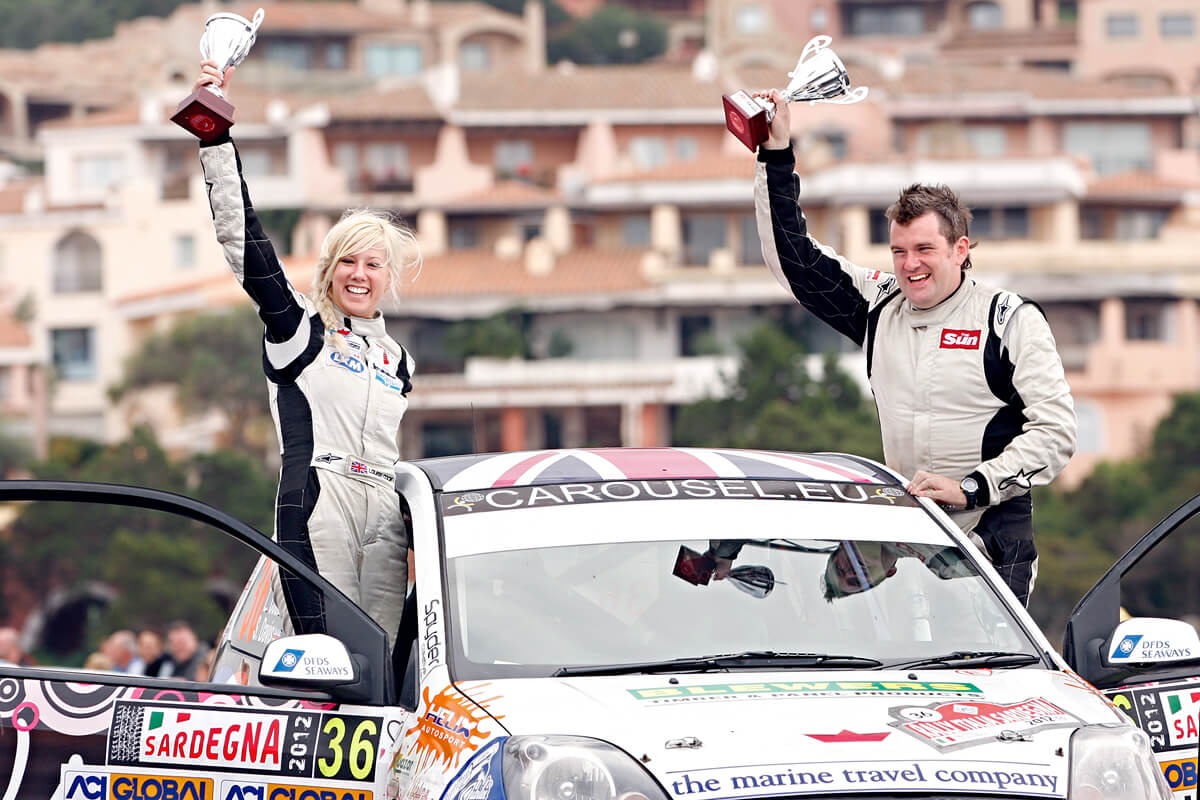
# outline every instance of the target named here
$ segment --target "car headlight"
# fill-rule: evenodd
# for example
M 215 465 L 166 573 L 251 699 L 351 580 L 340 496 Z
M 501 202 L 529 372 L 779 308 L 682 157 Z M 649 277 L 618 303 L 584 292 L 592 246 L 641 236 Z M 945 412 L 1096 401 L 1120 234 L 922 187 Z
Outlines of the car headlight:
M 505 743 L 502 771 L 507 800 L 667 800 L 666 794 L 645 769 L 626 753 L 603 741 L 578 736 L 546 735 L 542 736 L 513 736 Z
M 1068 800 L 1170 800 L 1172 794 L 1154 756 L 1147 736 L 1141 731 L 1129 725 L 1089 725 L 1077 729 L 1072 735 L 1070 742 L 1071 759 Z

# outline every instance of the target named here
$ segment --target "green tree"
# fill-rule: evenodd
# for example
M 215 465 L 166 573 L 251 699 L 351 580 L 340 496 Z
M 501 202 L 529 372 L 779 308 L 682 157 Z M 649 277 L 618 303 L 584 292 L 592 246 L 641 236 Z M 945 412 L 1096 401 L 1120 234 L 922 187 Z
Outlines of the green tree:
M 548 29 L 553 29 L 567 22 L 571 19 L 570 15 L 563 9 L 561 5 L 553 0 L 543 0 L 546 25 Z M 526 0 L 478 0 L 496 9 L 520 16 L 524 11 Z M 435 0 L 435 2 L 470 2 L 476 0 Z
M 116 401 L 136 390 L 163 384 L 175 384 L 178 407 L 186 414 L 199 414 L 215 410 L 221 412 L 227 421 L 226 444 L 259 458 L 270 440 L 269 411 L 266 386 L 262 370 L 262 324 L 249 306 L 230 311 L 197 315 L 178 320 L 168 331 L 149 335 L 126 361 L 123 380 L 110 388 L 110 396 Z
M 615 5 L 605 5 L 588 18 L 576 22 L 548 41 L 548 58 L 551 63 L 566 60 L 579 64 L 597 65 L 606 64 L 636 64 L 654 59 L 665 51 L 667 42 L 666 26 L 655 17 L 638 13 L 630 9 Z
M 40 502 L 24 505 L 7 538 L 0 541 L 0 554 L 11 578 L 19 579 L 30 594 L 44 597 L 54 590 L 71 590 L 100 577 L 118 593 L 108 607 L 89 623 L 88 643 L 94 645 L 102 635 L 116 628 L 165 623 L 176 618 L 188 618 L 202 636 L 214 634 L 225 614 L 213 591 L 238 592 L 253 565 L 255 552 L 229 537 L 182 517 L 127 507 Z M 32 468 L 37 478 L 82 480 L 150 487 L 195 497 L 271 535 L 276 480 L 259 461 L 233 450 L 201 454 L 179 461 L 169 459 L 148 428 L 138 427 L 124 443 L 108 446 L 79 440 L 53 441 L 50 458 Z
M 478 319 L 462 320 L 451 325 L 446 332 L 445 349 L 451 357 L 461 360 L 474 356 L 509 358 L 530 356 L 528 338 L 526 334 L 527 315 L 519 309 L 511 309 Z
M 728 380 L 725 397 L 704 399 L 681 409 L 674 430 L 674 440 L 679 445 L 810 451 L 842 451 L 881 460 L 882 451 L 875 411 L 852 378 L 839 368 L 835 354 L 825 355 L 820 376 L 809 375 L 806 350 L 776 325 L 762 325 L 739 342 L 741 353 L 737 374 Z
M 0 47 L 30 49 L 46 42 L 75 42 L 111 36 L 117 22 L 144 16 L 166 16 L 185 0 L 91 0 L 85 3 L 78 0 L 0 0 L 0 17 L 5 21 L 0 27 Z

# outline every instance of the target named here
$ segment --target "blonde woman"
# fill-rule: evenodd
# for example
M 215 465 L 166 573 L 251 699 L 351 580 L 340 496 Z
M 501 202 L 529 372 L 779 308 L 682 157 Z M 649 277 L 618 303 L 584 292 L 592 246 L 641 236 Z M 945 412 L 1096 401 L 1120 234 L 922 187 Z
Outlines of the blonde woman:
M 379 623 L 394 644 L 407 588 L 407 536 L 394 487 L 398 428 L 406 408 L 414 361 L 387 333 L 379 308 L 385 297 L 392 295 L 406 271 L 420 268 L 419 250 L 413 234 L 386 217 L 369 211 L 347 212 L 325 237 L 309 297 L 290 285 L 250 201 L 235 145 L 227 135 L 201 147 L 200 156 L 218 239 L 232 271 L 253 302 L 265 326 L 263 363 L 283 459 L 276 505 L 276 539 L 316 569 Z M 297 633 L 324 632 L 324 602 L 300 581 L 284 575 L 282 592 Z M 195 85 L 227 86 L 233 67 L 223 75 L 212 61 L 205 61 Z

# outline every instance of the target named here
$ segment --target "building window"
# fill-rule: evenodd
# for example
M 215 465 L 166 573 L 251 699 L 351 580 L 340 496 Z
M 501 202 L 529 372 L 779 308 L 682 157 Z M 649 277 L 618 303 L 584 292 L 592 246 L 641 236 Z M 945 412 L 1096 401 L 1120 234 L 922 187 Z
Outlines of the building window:
M 96 377 L 96 368 L 94 346 L 94 328 L 65 328 L 51 330 L 52 361 L 58 376 L 65 380 L 89 380 Z
M 1166 304 L 1159 301 L 1125 301 L 1125 339 L 1132 341 L 1165 341 L 1169 339 L 1166 320 L 1168 309 Z
M 120 183 L 125 178 L 125 168 L 124 159 L 121 155 L 110 154 L 106 155 L 93 155 L 80 157 L 76 163 L 76 184 L 81 189 L 106 189 Z
M 1004 156 L 1007 152 L 1007 138 L 1005 129 L 1001 126 L 981 125 L 972 125 L 964 127 L 964 135 L 973 155 L 977 157 L 995 157 Z
M 811 9 L 809 16 L 809 20 L 810 26 L 814 32 L 823 32 L 828 26 L 828 10 L 823 6 L 818 6 Z
M 890 221 L 886 218 L 886 208 L 871 208 L 868 213 L 868 224 L 869 242 L 873 245 L 890 245 Z
M 999 4 L 992 2 L 977 2 L 967 6 L 967 22 L 969 27 L 974 30 L 989 30 L 1002 29 L 1004 22 L 1003 11 Z
M 638 136 L 631 139 L 629 145 L 630 157 L 637 168 L 642 170 L 654 168 L 667 163 L 667 142 L 662 136 Z
M 456 223 L 449 226 L 449 245 L 451 249 L 475 249 L 479 247 L 480 236 L 478 226 L 473 223 Z
M 1064 125 L 1064 150 L 1073 155 L 1081 155 L 1089 158 L 1096 172 L 1101 175 L 1133 170 L 1147 171 L 1151 168 L 1153 155 L 1150 126 L 1143 122 L 1069 122 Z
M 681 136 L 676 138 L 675 143 L 675 156 L 677 161 L 683 162 L 693 160 L 698 157 L 698 145 L 694 136 Z
M 359 163 L 358 144 L 350 142 L 342 142 L 335 145 L 333 153 L 333 161 L 336 166 L 348 180 L 352 190 L 359 190 L 358 182 L 360 177 L 359 172 Z
M 973 219 L 970 228 L 971 238 L 1008 239 L 1020 239 L 1027 238 L 1029 234 L 1029 211 L 1027 207 L 1006 207 L 1002 208 L 972 208 Z
M 1166 13 L 1161 15 L 1159 20 L 1160 34 L 1163 38 L 1190 38 L 1194 36 L 1194 16 L 1189 13 Z
M 246 177 L 262 177 L 283 175 L 286 170 L 286 165 L 283 148 L 274 146 L 247 144 L 239 146 L 239 156 L 241 160 L 243 172 Z
M 768 24 L 767 11 L 762 5 L 756 3 L 742 5 L 736 8 L 734 21 L 736 30 L 742 34 L 760 34 L 767 30 Z
M 533 143 L 528 140 L 503 140 L 496 143 L 494 149 L 494 167 L 500 177 L 528 176 L 532 170 L 534 158 L 534 152 Z
M 311 44 L 302 41 L 277 40 L 266 43 L 264 57 L 269 63 L 280 64 L 296 70 L 308 70 L 314 67 L 314 52 Z
M 332 70 L 344 70 L 347 65 L 348 48 L 345 42 L 330 42 L 325 45 L 324 52 L 324 68 Z
M 474 440 L 474 426 L 470 423 L 426 423 L 421 427 L 422 457 L 434 457 L 467 454 L 475 451 Z
M 411 170 L 408 149 L 405 144 L 397 142 L 376 142 L 366 145 L 364 152 L 364 168 L 370 181 L 372 191 L 411 191 Z
M 422 67 L 422 49 L 419 44 L 409 43 L 378 43 L 369 45 L 365 48 L 364 63 L 368 75 L 375 77 L 394 75 L 414 76 L 420 74 Z
M 179 234 L 174 237 L 175 266 L 179 269 L 190 269 L 196 266 L 196 248 L 195 237 L 191 234 Z
M 756 216 L 749 214 L 740 216 L 739 225 L 739 264 L 744 265 L 757 265 L 762 263 L 762 253 L 761 242 L 759 237 Z
M 460 45 L 459 56 L 459 65 L 464 71 L 481 72 L 490 69 L 492 65 L 491 61 L 490 50 L 486 43 L 480 42 L 467 42 Z
M 832 159 L 838 161 L 845 159 L 847 155 L 848 149 L 847 136 L 843 130 L 832 130 L 817 131 L 814 135 L 815 141 L 827 148 Z
M 1133 14 L 1124 13 L 1120 14 L 1109 14 L 1105 21 L 1107 37 L 1112 38 L 1125 38 L 1136 37 L 1139 32 L 1138 17 Z
M 623 217 L 621 222 L 622 234 L 622 244 L 628 247 L 648 247 L 651 243 L 651 236 L 650 221 L 647 215 L 631 215 Z
M 54 249 L 53 288 L 55 293 L 97 292 L 102 289 L 102 263 L 100 246 L 92 236 L 79 231 L 74 231 L 61 238 Z
M 862 6 L 852 8 L 849 13 L 849 32 L 855 36 L 912 36 L 924 34 L 926 30 L 924 9 L 918 5 L 898 5 L 896 6 Z
M 1104 431 L 1104 418 L 1103 409 L 1100 404 L 1076 398 L 1075 403 L 1075 409 L 1077 420 L 1076 453 L 1103 453 L 1105 440 Z
M 713 321 L 711 315 L 686 315 L 679 318 L 679 352 L 681 356 L 688 357 L 710 355 L 719 350 L 716 345 L 713 327 Z
M 1126 209 L 1118 209 L 1116 215 L 1114 233 L 1116 240 L 1143 240 L 1157 238 L 1162 227 L 1165 223 L 1167 218 L 1167 211 L 1163 209 Z
M 1078 0 L 1058 0 L 1057 11 L 1057 16 L 1059 23 L 1068 24 L 1072 24 L 1076 22 L 1078 18 Z
M 715 250 L 726 246 L 726 220 L 723 215 L 709 214 L 692 214 L 684 217 L 682 224 L 685 265 L 707 266 L 711 253 Z

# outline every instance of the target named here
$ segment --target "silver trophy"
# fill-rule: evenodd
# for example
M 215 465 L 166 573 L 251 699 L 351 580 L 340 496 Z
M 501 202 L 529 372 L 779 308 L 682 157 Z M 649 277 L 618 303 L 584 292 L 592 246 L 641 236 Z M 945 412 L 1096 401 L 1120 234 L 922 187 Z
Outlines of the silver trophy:
M 866 98 L 869 90 L 865 87 L 851 88 L 850 78 L 843 63 L 829 46 L 832 40 L 830 36 L 820 35 L 811 39 L 805 46 L 794 70 L 788 73 L 791 82 L 780 92 L 788 102 L 804 101 L 843 104 L 857 103 Z M 727 124 L 730 131 L 750 149 L 754 150 L 768 138 L 768 126 L 775 113 L 775 106 L 770 100 L 753 96 L 744 89 L 723 97 Z
M 251 21 L 234 13 L 222 12 L 214 14 L 207 19 L 200 44 L 201 58 L 214 61 L 223 74 L 229 67 L 239 65 L 248 54 L 265 15 L 264 10 L 259 8 Z M 182 101 L 171 119 L 203 141 L 210 141 L 225 133 L 233 124 L 233 105 L 226 100 L 219 86 L 207 85 L 195 91 Z

